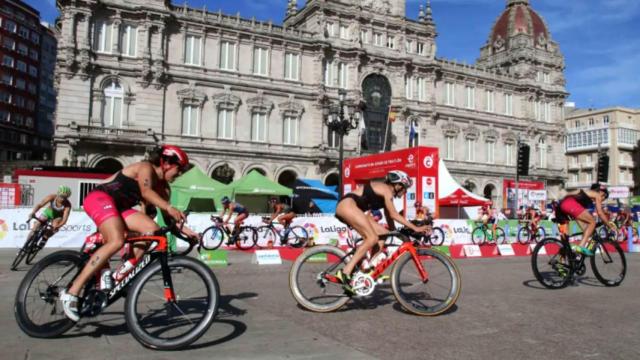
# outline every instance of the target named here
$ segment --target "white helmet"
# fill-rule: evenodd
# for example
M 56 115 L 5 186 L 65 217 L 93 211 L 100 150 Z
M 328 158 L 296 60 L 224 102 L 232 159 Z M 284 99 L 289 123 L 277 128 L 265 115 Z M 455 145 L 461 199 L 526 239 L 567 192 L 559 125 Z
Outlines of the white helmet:
M 406 189 L 407 189 L 412 186 L 412 181 L 410 177 L 404 172 L 399 170 L 396 170 L 388 172 L 385 178 L 385 182 L 389 183 L 390 184 L 400 184 Z

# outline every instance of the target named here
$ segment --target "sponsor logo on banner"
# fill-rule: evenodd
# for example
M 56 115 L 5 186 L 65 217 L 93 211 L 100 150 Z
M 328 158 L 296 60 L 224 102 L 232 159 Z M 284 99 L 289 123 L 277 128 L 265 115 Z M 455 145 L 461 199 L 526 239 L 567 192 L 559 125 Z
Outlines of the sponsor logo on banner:
M 407 158 L 407 160 L 406 167 L 411 168 L 416 167 L 415 158 L 413 154 L 410 154 Z
M 515 256 L 515 253 L 512 246 L 509 244 L 498 244 L 498 250 L 501 256 Z
M 608 187 L 609 194 L 609 198 L 612 199 L 621 199 L 626 198 L 630 196 L 630 192 L 628 187 L 621 186 L 616 186 L 614 187 Z
M 426 168 L 432 168 L 434 164 L 434 161 L 433 156 L 427 156 L 423 159 L 423 163 Z
M 478 245 L 464 245 L 464 252 L 467 257 L 481 257 L 482 255 L 480 248 Z
M 9 228 L 6 222 L 2 219 L 0 219 L 0 240 L 4 239 L 5 237 L 6 236 L 7 236 Z
M 349 178 L 350 176 L 350 166 L 349 166 L 345 168 L 344 174 L 345 178 Z
M 278 250 L 256 250 L 252 259 L 252 263 L 256 263 L 260 265 L 276 265 L 283 264 Z

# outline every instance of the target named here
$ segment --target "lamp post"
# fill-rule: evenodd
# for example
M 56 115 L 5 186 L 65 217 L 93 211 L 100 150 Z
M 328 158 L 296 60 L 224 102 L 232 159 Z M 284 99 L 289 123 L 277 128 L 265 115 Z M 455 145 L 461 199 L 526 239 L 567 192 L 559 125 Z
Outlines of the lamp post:
M 338 191 L 341 198 L 343 194 L 342 178 L 343 174 L 342 166 L 344 146 L 343 141 L 344 136 L 348 134 L 352 130 L 357 128 L 361 119 L 362 102 L 346 101 L 346 90 L 339 89 L 338 94 L 339 96 L 337 104 L 327 104 L 323 107 L 324 123 L 330 130 L 335 132 L 339 137 L 339 161 L 338 166 L 339 174 Z

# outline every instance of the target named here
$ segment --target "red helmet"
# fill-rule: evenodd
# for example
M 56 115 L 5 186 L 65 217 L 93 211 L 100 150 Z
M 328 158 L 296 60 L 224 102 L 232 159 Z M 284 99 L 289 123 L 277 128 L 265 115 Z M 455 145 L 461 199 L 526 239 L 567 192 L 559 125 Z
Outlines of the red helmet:
M 422 203 L 420 201 L 416 201 L 414 205 L 415 208 L 422 207 Z
M 169 163 L 178 165 L 180 169 L 185 169 L 189 164 L 189 159 L 187 154 L 180 147 L 173 145 L 163 145 L 161 149 L 161 155 L 168 160 Z

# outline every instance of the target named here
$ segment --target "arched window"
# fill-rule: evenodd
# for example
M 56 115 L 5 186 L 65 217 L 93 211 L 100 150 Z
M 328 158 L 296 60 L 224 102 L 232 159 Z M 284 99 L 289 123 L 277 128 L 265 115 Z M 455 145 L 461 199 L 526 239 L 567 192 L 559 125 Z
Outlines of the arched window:
M 104 98 L 102 112 L 102 122 L 104 126 L 111 127 L 119 127 L 122 125 L 123 111 L 123 101 L 124 93 L 122 87 L 119 82 L 115 80 L 110 80 L 105 86 L 103 90 Z

